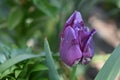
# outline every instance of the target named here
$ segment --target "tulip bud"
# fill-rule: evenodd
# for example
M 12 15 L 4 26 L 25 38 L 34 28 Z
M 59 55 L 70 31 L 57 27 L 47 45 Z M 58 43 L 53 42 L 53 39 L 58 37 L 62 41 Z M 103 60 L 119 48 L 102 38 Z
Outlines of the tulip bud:
M 60 56 L 63 62 L 69 66 L 74 66 L 72 65 L 80 63 L 85 64 L 89 63 L 89 62 L 92 58 L 94 54 L 93 39 L 92 41 L 93 36 L 96 32 L 94 28 L 92 31 L 89 31 L 89 28 L 85 26 L 80 13 L 81 12 L 75 11 L 66 22 L 62 32 L 61 33 L 60 51 Z

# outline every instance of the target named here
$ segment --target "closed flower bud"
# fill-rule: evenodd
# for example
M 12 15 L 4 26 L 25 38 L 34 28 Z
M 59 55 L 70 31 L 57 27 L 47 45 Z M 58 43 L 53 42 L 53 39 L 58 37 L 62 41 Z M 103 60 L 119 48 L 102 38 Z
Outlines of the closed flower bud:
M 85 26 L 80 13 L 77 11 L 75 11 L 66 22 L 62 32 L 61 33 L 60 51 L 60 56 L 63 62 L 68 65 L 70 66 L 74 66 L 72 65 L 80 63 L 85 64 L 89 63 L 89 62 L 92 58 L 94 54 L 93 39 L 92 39 L 94 34 L 96 33 L 95 29 L 94 28 L 91 32 L 88 27 Z

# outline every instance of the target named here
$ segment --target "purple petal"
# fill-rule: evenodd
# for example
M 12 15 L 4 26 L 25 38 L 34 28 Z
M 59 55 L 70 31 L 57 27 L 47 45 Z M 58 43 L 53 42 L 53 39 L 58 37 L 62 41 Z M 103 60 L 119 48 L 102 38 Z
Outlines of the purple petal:
M 89 60 L 93 57 L 94 53 L 93 40 L 93 35 L 97 32 L 94 30 L 92 30 L 90 35 L 89 36 L 89 37 L 85 45 L 83 53 L 83 58 L 85 63 L 89 62 Z
M 81 12 L 75 11 L 66 22 L 66 24 L 70 25 L 73 24 L 80 23 L 82 20 L 83 22 L 81 14 L 79 13 Z
M 76 37 L 74 29 L 71 27 L 69 26 L 65 29 L 64 34 L 64 38 L 66 42 L 70 42 L 75 39 L 76 39 Z
M 93 29 L 90 34 L 88 39 L 84 48 L 84 51 L 86 51 L 90 45 L 90 44 L 93 45 L 92 41 L 94 40 L 92 40 L 94 33 L 95 35 L 96 31 L 97 30 Z
M 84 25 L 80 23 L 84 22 L 83 21 L 80 13 L 81 12 L 75 11 L 69 18 L 66 22 L 66 23 L 63 30 L 64 31 L 66 27 L 70 26 L 73 27 L 73 25 L 79 23 L 79 24 Z M 63 32 L 62 31 L 62 33 L 63 33 Z
M 82 64 L 88 64 L 92 57 L 93 57 L 94 53 L 93 40 L 94 39 L 92 39 L 94 34 L 96 33 L 95 29 L 93 29 L 89 35 L 87 39 L 86 37 L 87 40 L 84 45 L 84 48 L 82 53 L 84 54 L 82 55 L 83 57 L 81 61 Z
M 79 62 L 81 60 L 82 54 L 82 53 L 79 48 L 79 45 L 74 45 L 70 47 L 67 51 L 65 57 L 64 55 L 65 60 L 64 61 L 67 65 L 71 66 L 75 64 L 77 63 L 75 62 Z
M 82 54 L 79 47 L 79 44 L 77 44 L 75 33 L 74 29 L 71 27 L 67 27 L 64 32 L 64 36 L 61 40 L 60 49 L 60 54 L 61 58 L 63 61 L 63 63 L 64 61 L 67 65 L 72 66 L 76 60 L 80 60 L 82 56 Z
M 83 52 L 83 57 L 81 61 L 82 64 L 88 64 L 92 57 L 93 57 L 94 53 L 93 40 L 91 38 L 90 42 L 87 47 L 86 50 L 83 51 L 82 54 Z
M 62 55 L 66 55 L 62 53 L 66 53 L 66 52 L 71 45 L 72 45 L 72 41 L 76 39 L 75 32 L 70 26 L 65 29 L 63 37 L 61 39 L 60 47 L 60 51 Z
M 78 38 L 80 47 L 82 51 L 83 51 L 86 43 L 88 39 L 90 34 L 89 29 L 88 27 L 82 27 L 78 32 Z

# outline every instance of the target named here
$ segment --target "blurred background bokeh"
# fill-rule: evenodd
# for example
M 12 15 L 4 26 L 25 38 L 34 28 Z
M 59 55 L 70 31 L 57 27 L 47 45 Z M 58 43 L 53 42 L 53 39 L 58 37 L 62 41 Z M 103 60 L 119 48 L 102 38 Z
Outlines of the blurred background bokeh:
M 51 51 L 52 51 L 54 55 L 59 55 L 59 54 L 60 32 L 64 26 L 65 22 L 70 15 L 76 10 L 80 11 L 82 16 L 85 23 L 90 29 L 94 28 L 98 31 L 97 32 L 94 37 L 95 52 L 95 56 L 90 64 L 85 66 L 86 65 L 79 65 L 77 72 L 78 80 L 94 80 L 95 77 L 98 72 L 99 71 L 106 60 L 110 55 L 110 54 L 114 49 L 114 48 L 118 46 L 120 42 L 120 0 L 0 0 L 0 44 L 3 44 L 9 46 L 20 48 L 31 47 L 32 51 L 36 53 L 38 52 L 42 52 L 44 47 L 43 45 L 44 39 L 46 36 L 48 40 L 50 45 Z M 69 73 L 70 69 L 64 65 L 61 61 L 59 57 L 55 57 L 56 65 L 58 65 L 59 71 L 62 77 L 61 80 L 69 80 Z M 37 76 L 38 78 L 42 75 L 46 75 L 47 73 L 46 71 L 42 72 L 44 73 L 38 72 L 42 74 Z M 45 79 L 32 79 L 32 78 L 29 80 L 48 80 L 47 78 Z M 118 77 L 117 75 L 116 80 L 120 80 L 120 79 L 119 75 Z

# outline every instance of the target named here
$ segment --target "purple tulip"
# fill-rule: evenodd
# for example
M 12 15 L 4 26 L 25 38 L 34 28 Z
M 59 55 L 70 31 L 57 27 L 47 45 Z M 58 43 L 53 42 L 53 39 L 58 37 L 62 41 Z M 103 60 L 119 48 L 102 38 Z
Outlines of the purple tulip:
M 89 63 L 89 62 L 92 58 L 94 54 L 93 39 L 92 39 L 94 34 L 96 33 L 95 29 L 94 29 L 91 31 L 89 31 L 89 28 L 85 26 L 80 13 L 81 12 L 75 11 L 66 22 L 66 23 L 61 34 L 60 50 L 60 56 L 63 62 L 68 65 L 70 66 L 74 66 L 72 65 L 80 63 L 85 64 Z

